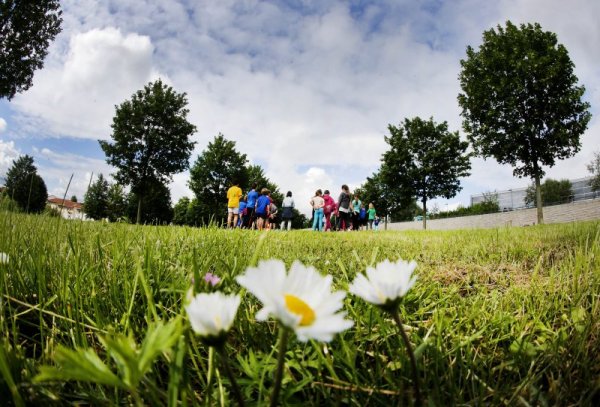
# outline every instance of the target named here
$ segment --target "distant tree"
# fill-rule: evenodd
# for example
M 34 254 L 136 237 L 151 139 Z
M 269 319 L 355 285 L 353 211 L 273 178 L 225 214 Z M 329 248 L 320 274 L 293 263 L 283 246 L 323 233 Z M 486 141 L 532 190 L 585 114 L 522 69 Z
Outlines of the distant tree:
M 190 156 L 195 143 L 188 140 L 197 128 L 187 121 L 188 111 L 186 93 L 178 94 L 170 87 L 158 80 L 150 83 L 116 108 L 116 113 L 112 125 L 114 142 L 99 141 L 109 164 L 115 166 L 118 170 L 114 176 L 118 183 L 131 186 L 131 191 L 138 199 L 138 208 L 135 218 L 137 223 L 141 222 L 142 204 L 146 190 L 157 184 L 165 185 L 171 179 L 172 175 L 188 168 Z
M 221 224 L 226 217 L 226 193 L 229 187 L 236 181 L 241 186 L 248 185 L 249 176 L 247 166 L 247 156 L 237 151 L 235 147 L 235 142 L 227 140 L 220 132 L 198 157 L 190 171 L 190 179 L 188 185 L 195 195 L 196 201 L 194 205 L 193 215 L 195 224 L 206 224 L 211 221 Z
M 109 185 L 107 197 L 107 218 L 112 222 L 124 221 L 123 220 L 127 219 L 128 208 L 127 201 L 127 197 L 122 186 L 117 183 L 111 183 Z
M 541 185 L 541 191 L 542 201 L 544 205 L 548 205 L 571 202 L 572 197 L 572 185 L 570 181 L 566 179 L 560 180 L 560 181 L 548 178 Z M 526 190 L 526 194 L 524 201 L 527 206 L 532 205 L 536 202 L 536 185 L 532 183 Z
M 190 199 L 187 197 L 181 197 L 175 205 L 173 209 L 173 223 L 176 225 L 189 225 L 188 211 L 190 204 Z
M 31 156 L 25 155 L 14 160 L 6 175 L 6 193 L 10 198 L 16 202 L 20 209 L 27 212 L 38 213 L 42 212 L 45 208 L 48 196 L 46 186 L 44 181 L 37 173 L 37 169 L 34 165 L 34 161 Z
M 70 198 L 71 202 L 77 203 L 78 201 L 77 197 L 75 196 L 77 195 L 72 195 L 71 200 Z
M 88 218 L 99 220 L 107 218 L 108 212 L 108 194 L 109 184 L 102 174 L 99 174 L 97 180 L 91 184 L 84 196 L 84 204 L 83 211 Z
M 390 136 L 384 138 L 391 148 L 382 155 L 382 165 L 380 170 L 382 183 L 390 190 L 394 190 L 401 202 L 410 202 L 415 196 L 421 201 L 423 212 L 427 214 L 427 201 L 440 196 L 448 199 L 454 197 L 461 188 L 459 178 L 469 176 L 470 167 L 470 154 L 466 153 L 468 142 L 460 140 L 458 132 L 452 133 L 448 131 L 447 123 L 436 124 L 431 117 L 427 122 L 417 117 L 412 119 L 405 119 L 403 125 L 398 127 L 389 124 Z M 423 216 L 423 228 L 426 229 L 426 216 Z
M 43 62 L 47 54 L 47 48 L 61 30 L 62 14 L 58 0 L 1 0 L 0 5 L 0 98 L 6 98 L 10 100 L 18 93 L 31 88 L 34 71 L 43 67 Z
M 600 151 L 594 153 L 594 157 L 592 161 L 587 165 L 588 170 L 593 176 L 592 181 L 591 179 L 590 184 L 592 191 L 600 191 Z
M 304 214 L 300 212 L 295 208 L 293 209 L 292 228 L 293 229 L 301 229 L 308 228 L 312 226 L 313 225 L 309 223 L 309 220 Z
M 143 197 L 141 217 L 141 223 L 146 224 L 153 224 L 158 225 L 171 223 L 173 216 L 173 210 L 171 204 L 170 192 L 167 186 L 159 182 L 155 182 L 148 184 L 148 189 L 144 192 Z M 137 214 L 139 198 L 135 193 L 131 192 L 128 197 L 128 214 L 130 219 L 133 219 Z
M 360 187 L 355 189 L 354 193 L 358 194 L 367 207 L 368 203 L 373 203 L 376 210 L 377 215 L 384 219 L 390 218 L 391 221 L 398 221 L 411 220 L 418 209 L 415 202 L 415 198 L 408 195 L 403 195 L 399 189 L 388 186 L 384 181 L 380 172 L 376 172 L 363 183 Z
M 265 176 L 264 171 L 260 165 L 248 165 L 248 178 L 249 180 L 248 185 L 242 188 L 245 194 L 249 191 L 251 185 L 256 182 L 259 189 L 266 188 L 271 192 L 271 196 L 277 205 L 281 204 L 284 198 L 284 196 L 277 185 Z
M 499 26 L 483 33 L 483 42 L 478 51 L 468 46 L 466 59 L 461 61 L 460 85 L 463 91 L 458 97 L 464 119 L 463 126 L 476 152 L 483 157 L 494 157 L 500 164 L 509 164 L 514 167 L 513 174 L 518 177 L 527 176 L 535 181 L 538 223 L 543 223 L 543 217 L 540 181 L 544 174 L 543 166 L 552 167 L 557 159 L 564 159 L 572 156 L 580 150 L 580 137 L 586 129 L 591 116 L 588 110 L 591 105 L 581 100 L 586 88 L 577 85 L 578 80 L 573 72 L 574 66 L 565 47 L 557 42 L 557 36 L 551 32 L 544 32 L 539 24 L 522 24 L 519 28 L 508 21 L 505 28 Z

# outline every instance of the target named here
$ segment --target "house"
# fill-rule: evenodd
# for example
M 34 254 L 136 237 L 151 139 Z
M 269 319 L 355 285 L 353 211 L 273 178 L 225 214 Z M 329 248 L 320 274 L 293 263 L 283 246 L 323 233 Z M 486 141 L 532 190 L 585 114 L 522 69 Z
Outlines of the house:
M 88 220 L 86 216 L 83 211 L 83 205 L 80 203 L 53 196 L 49 196 L 47 200 L 47 205 L 51 208 L 60 211 L 63 218 L 68 219 L 73 219 Z

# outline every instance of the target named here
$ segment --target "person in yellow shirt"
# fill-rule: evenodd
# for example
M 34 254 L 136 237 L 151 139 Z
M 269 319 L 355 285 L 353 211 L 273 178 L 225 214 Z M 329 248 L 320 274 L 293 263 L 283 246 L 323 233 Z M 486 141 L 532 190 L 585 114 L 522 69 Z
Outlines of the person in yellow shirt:
M 237 182 L 234 182 L 233 186 L 228 189 L 227 194 L 228 203 L 227 205 L 228 209 L 228 213 L 227 226 L 233 228 L 237 223 L 239 212 L 239 202 L 242 195 L 242 191 Z

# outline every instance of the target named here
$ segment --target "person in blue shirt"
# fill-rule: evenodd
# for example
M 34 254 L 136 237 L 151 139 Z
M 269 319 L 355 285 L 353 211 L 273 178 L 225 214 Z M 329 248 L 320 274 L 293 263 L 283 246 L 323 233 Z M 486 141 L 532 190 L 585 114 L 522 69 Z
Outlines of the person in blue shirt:
M 271 200 L 268 195 L 270 190 L 263 188 L 259 197 L 256 202 L 256 207 L 255 212 L 257 228 L 258 230 L 262 230 L 264 226 L 265 221 L 268 217 Z
M 240 201 L 238 209 L 239 209 L 239 215 L 238 222 L 236 226 L 237 227 L 242 227 L 243 225 L 243 220 L 246 214 L 247 199 L 247 195 L 241 198 Z
M 244 219 L 243 227 L 248 228 L 252 228 L 254 224 L 255 218 L 255 214 L 256 202 L 259 197 L 259 193 L 256 191 L 257 185 L 256 181 L 252 184 L 252 188 L 247 197 L 246 212 Z

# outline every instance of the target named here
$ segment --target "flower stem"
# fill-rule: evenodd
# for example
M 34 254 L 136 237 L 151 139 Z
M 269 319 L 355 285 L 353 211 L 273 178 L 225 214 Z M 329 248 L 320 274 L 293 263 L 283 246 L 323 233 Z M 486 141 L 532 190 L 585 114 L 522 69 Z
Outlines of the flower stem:
M 228 357 L 225 351 L 225 346 L 223 345 L 216 348 L 219 353 L 222 361 L 223 367 L 228 377 L 232 387 L 234 395 L 236 399 L 239 406 L 244 407 L 245 405 L 244 399 L 240 389 L 233 373 L 231 369 Z
M 206 406 L 212 406 L 212 391 L 211 387 L 212 383 L 212 378 L 214 371 L 214 366 L 213 362 L 214 356 L 214 351 L 213 347 L 209 347 L 208 360 L 208 367 L 206 387 L 207 391 L 206 396 Z
M 270 406 L 274 407 L 277 405 L 281 388 L 283 375 L 283 370 L 287 345 L 288 333 L 288 329 L 284 327 L 280 326 L 279 348 L 278 353 L 278 358 L 275 379 L 275 383 L 271 399 Z
M 413 383 L 415 394 L 415 405 L 418 407 L 422 406 L 419 386 L 419 377 L 417 369 L 416 361 L 413 350 L 408 337 L 404 329 L 400 318 L 398 309 L 391 312 L 393 318 L 397 325 L 406 347 L 410 358 L 413 376 Z

